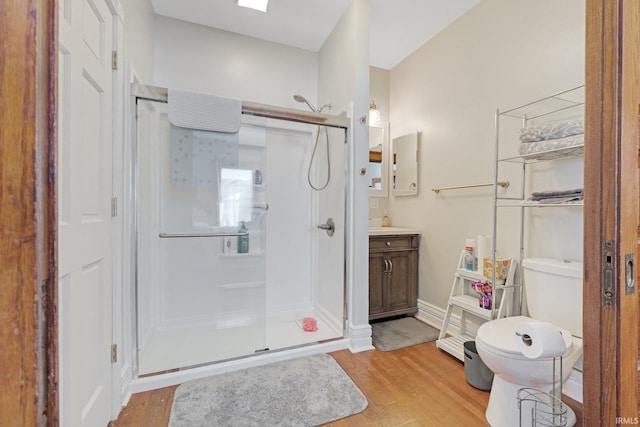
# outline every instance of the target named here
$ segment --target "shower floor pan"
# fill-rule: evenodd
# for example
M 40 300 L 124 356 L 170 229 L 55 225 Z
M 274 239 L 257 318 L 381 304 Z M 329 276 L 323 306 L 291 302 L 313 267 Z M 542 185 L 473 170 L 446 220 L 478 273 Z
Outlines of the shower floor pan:
M 266 323 L 266 343 L 265 345 L 264 329 L 250 326 L 239 326 L 221 329 L 211 326 L 190 326 L 186 328 L 156 329 L 152 332 L 146 343 L 145 350 L 140 353 L 139 375 L 162 372 L 169 370 L 200 365 L 253 354 L 265 349 L 274 350 L 316 343 L 343 337 L 343 333 L 316 314 L 310 311 L 310 313 L 295 317 L 280 315 L 268 317 Z M 300 320 L 306 316 L 316 317 L 318 330 L 313 332 L 302 331 Z

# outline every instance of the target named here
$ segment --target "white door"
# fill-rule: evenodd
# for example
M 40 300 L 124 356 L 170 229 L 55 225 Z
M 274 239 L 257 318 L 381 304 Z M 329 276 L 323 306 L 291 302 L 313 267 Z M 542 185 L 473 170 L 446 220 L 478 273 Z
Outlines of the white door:
M 105 0 L 60 0 L 59 29 L 59 135 L 58 162 L 59 290 L 60 424 L 64 426 L 106 426 L 110 419 L 111 403 L 112 282 L 111 239 L 112 152 L 112 14 Z

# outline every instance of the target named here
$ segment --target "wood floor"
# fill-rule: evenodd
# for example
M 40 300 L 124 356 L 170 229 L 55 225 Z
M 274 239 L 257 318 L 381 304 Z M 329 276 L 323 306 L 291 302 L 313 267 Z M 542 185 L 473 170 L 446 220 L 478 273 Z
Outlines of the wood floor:
M 490 393 L 478 390 L 466 383 L 463 363 L 435 347 L 435 341 L 389 352 L 374 350 L 353 354 L 347 350 L 330 353 L 348 374 L 370 402 L 363 412 L 325 425 L 334 427 L 390 426 L 488 426 L 484 414 Z M 110 423 L 110 427 L 135 427 L 144 426 L 167 427 L 175 386 L 133 395 L 128 405 L 122 411 L 116 421 Z M 582 427 L 582 406 L 568 398 L 563 400 L 574 409 L 578 418 L 577 427 Z

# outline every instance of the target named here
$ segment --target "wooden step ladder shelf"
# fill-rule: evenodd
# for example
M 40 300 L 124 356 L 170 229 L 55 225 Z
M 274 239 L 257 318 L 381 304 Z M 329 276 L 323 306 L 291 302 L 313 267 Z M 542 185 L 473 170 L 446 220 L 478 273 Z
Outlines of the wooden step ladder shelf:
M 475 340 L 475 334 L 474 330 L 478 323 L 469 328 L 467 315 L 472 315 L 482 322 L 493 319 L 515 315 L 517 309 L 519 312 L 520 285 L 514 284 L 516 265 L 515 259 L 510 258 L 509 267 L 506 280 L 496 280 L 496 285 L 492 286 L 491 299 L 491 309 L 481 308 L 479 302 L 479 294 L 471 288 L 470 283 L 484 280 L 491 284 L 491 279 L 485 277 L 481 271 L 468 270 L 464 268 L 464 259 L 465 251 L 462 250 L 455 273 L 447 309 L 436 346 L 462 361 L 464 360 L 464 342 Z M 450 326 L 452 313 L 455 308 L 460 308 L 460 331 L 456 334 L 446 333 Z

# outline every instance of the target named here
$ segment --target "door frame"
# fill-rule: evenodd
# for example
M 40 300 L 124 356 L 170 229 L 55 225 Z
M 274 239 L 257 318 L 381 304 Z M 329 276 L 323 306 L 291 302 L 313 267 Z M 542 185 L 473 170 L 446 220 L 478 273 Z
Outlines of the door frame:
M 0 270 L 2 274 L 0 280 L 3 296 L 0 300 L 0 334 L 3 344 L 0 361 L 3 371 L 3 392 L 0 398 L 0 425 L 58 425 L 58 391 L 57 271 L 56 155 L 57 93 L 57 23 L 58 5 L 56 0 L 42 0 L 22 1 L 0 0 L 0 54 L 5 60 L 0 62 L 0 91 L 6 101 L 0 108 L 0 216 Z
M 638 423 L 637 374 L 638 348 L 638 293 L 627 293 L 625 276 L 626 256 L 631 255 L 638 261 L 638 109 L 639 101 L 640 3 L 636 0 L 586 0 L 586 42 L 585 169 L 584 240 L 584 403 L 584 426 L 623 424 L 625 420 L 633 424 Z M 636 266 L 630 275 L 637 283 L 638 274 Z

